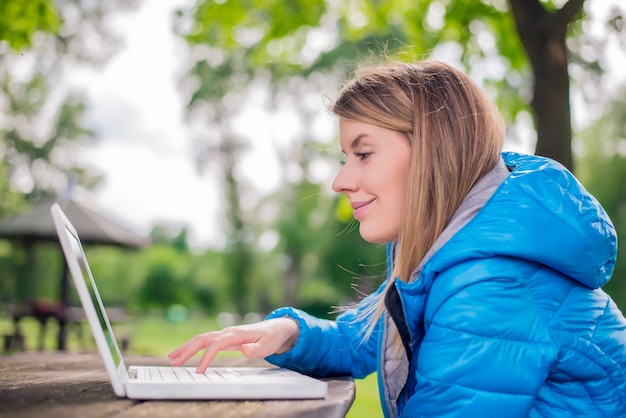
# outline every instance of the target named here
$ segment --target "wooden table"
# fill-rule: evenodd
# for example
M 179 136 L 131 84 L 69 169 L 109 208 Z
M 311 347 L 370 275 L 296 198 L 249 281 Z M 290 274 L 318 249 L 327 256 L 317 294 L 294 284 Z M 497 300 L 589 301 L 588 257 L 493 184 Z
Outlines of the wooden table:
M 42 417 L 46 418 L 63 417 L 198 417 L 302 417 L 319 418 L 344 417 L 354 400 L 355 388 L 353 380 L 349 377 L 324 379 L 330 383 L 326 399 L 316 400 L 260 401 L 136 401 L 117 398 L 114 394 L 100 357 L 96 354 L 45 353 L 22 353 L 0 356 L 0 417 Z M 266 361 L 241 358 L 227 359 L 215 359 L 215 365 L 267 365 Z M 168 364 L 167 359 L 125 356 L 126 365 Z

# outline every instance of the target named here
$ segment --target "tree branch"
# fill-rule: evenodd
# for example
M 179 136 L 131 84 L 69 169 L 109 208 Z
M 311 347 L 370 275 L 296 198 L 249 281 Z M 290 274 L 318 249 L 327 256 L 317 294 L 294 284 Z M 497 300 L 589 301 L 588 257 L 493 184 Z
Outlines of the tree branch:
M 555 23 L 560 27 L 566 27 L 574 18 L 577 14 L 581 12 L 585 0 L 569 0 L 563 7 L 556 12 L 555 17 Z

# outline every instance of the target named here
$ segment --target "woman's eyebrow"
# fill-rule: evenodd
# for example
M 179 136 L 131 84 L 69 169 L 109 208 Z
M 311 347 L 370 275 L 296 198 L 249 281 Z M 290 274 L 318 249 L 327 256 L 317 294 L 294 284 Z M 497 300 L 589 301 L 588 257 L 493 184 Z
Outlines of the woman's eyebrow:
M 357 135 L 352 141 L 350 145 L 350 149 L 354 149 L 358 147 L 362 138 L 368 136 L 368 134 L 364 133 L 360 133 L 362 134 Z M 346 150 L 342 149 L 342 153 L 346 154 Z

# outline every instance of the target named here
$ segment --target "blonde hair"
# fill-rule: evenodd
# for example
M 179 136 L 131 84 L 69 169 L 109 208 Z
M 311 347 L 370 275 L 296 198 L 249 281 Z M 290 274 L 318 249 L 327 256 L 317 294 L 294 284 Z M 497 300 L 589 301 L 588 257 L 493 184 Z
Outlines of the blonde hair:
M 494 105 L 478 87 L 466 76 L 452 67 L 437 61 L 426 60 L 415 64 L 396 62 L 359 69 L 353 78 L 345 84 L 336 100 L 330 104 L 330 111 L 341 119 L 366 123 L 406 133 L 411 140 L 411 153 L 407 184 L 405 213 L 401 214 L 403 221 L 399 226 L 395 259 L 388 286 L 392 286 L 395 279 L 408 282 L 410 277 L 449 222 L 474 184 L 496 166 L 503 146 L 504 124 Z M 366 314 L 370 315 L 370 326 L 365 338 L 369 336 L 384 310 L 384 291 L 372 303 Z M 400 338 L 394 338 L 396 347 Z

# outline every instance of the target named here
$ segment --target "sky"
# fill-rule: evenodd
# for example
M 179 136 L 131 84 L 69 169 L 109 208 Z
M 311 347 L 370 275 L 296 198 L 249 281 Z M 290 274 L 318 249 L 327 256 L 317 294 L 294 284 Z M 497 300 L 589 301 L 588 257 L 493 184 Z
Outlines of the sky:
M 122 14 L 115 20 L 116 30 L 124 36 L 124 46 L 101 71 L 85 77 L 87 91 L 91 105 L 86 123 L 95 130 L 98 139 L 96 145 L 85 151 L 85 160 L 104 174 L 105 178 L 94 194 L 95 206 L 117 218 L 136 231 L 147 234 L 155 223 L 169 224 L 175 227 L 189 227 L 191 245 L 208 246 L 220 243 L 219 232 L 216 228 L 219 193 L 215 180 L 208 175 L 200 175 L 193 167 L 191 145 L 182 115 L 184 105 L 175 85 L 178 71 L 177 49 L 171 30 L 170 13 L 174 6 L 183 2 L 178 0 L 173 2 L 143 1 L 139 10 Z
M 104 181 L 94 192 L 92 199 L 94 205 L 138 232 L 147 234 L 155 223 L 188 228 L 190 244 L 195 247 L 216 246 L 223 242 L 219 215 L 221 192 L 214 176 L 208 173 L 200 174 L 194 169 L 190 133 L 183 120 L 184 103 L 176 85 L 180 70 L 179 50 L 171 30 L 171 12 L 175 7 L 185 4 L 187 0 L 157 1 L 144 0 L 137 11 L 121 13 L 115 20 L 115 28 L 124 38 L 124 47 L 102 69 L 76 77 L 76 83 L 84 85 L 91 103 L 86 122 L 97 133 L 96 145 L 85 150 L 85 160 L 104 174 Z M 250 178 L 261 188 L 274 186 L 279 180 L 274 157 L 270 154 L 272 140 L 267 136 L 258 136 L 259 132 L 279 133 L 286 116 L 272 121 L 253 108 L 243 117 L 251 120 L 241 124 L 252 128 L 255 133 L 255 150 L 247 158 L 244 165 Z M 618 68 L 624 68 L 624 54 L 616 54 Z M 623 0 L 603 0 L 600 4 L 608 5 Z M 580 112 L 580 105 L 573 112 Z

